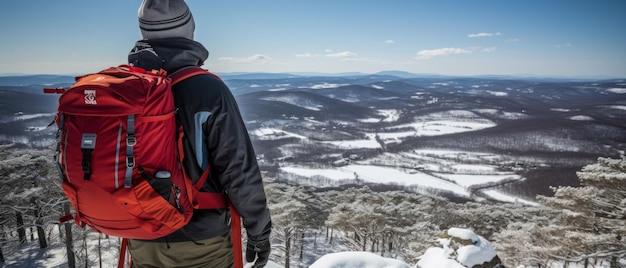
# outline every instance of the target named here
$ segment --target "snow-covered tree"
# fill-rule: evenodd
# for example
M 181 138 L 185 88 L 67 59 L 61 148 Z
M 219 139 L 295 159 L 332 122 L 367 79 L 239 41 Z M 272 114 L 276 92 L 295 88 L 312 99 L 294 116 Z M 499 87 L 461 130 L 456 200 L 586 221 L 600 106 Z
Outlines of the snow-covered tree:
M 319 202 L 314 201 L 314 196 L 304 187 L 293 187 L 288 185 L 271 183 L 266 186 L 267 195 L 272 197 L 268 199 L 273 221 L 273 239 L 282 242 L 274 246 L 274 254 L 284 258 L 281 262 L 285 262 L 285 267 L 290 267 L 291 258 L 295 251 L 295 246 L 297 240 L 299 243 L 299 255 L 301 260 L 304 252 L 304 239 L 308 231 L 319 229 L 322 225 L 324 218 L 323 213 L 320 208 L 316 206 Z
M 398 191 L 392 191 L 376 192 L 366 187 L 360 188 L 351 188 L 340 191 L 330 191 L 322 193 L 322 200 L 334 200 L 334 205 L 329 206 L 329 214 L 326 224 L 337 237 L 334 241 L 340 241 L 346 250 L 359 251 L 367 251 L 394 258 L 405 260 L 409 262 L 415 260 L 430 243 L 432 237 L 439 233 L 439 229 L 429 221 L 433 218 L 427 213 L 435 206 L 430 197 Z
M 540 265 L 544 266 L 555 262 L 568 263 L 566 262 L 585 263 L 601 260 L 611 263 L 612 267 L 618 267 L 618 261 L 626 256 L 626 240 L 624 236 L 626 232 L 626 158 L 618 159 L 599 158 L 597 163 L 586 166 L 577 174 L 580 180 L 581 187 L 562 186 L 553 188 L 554 197 L 538 196 L 538 200 L 548 207 L 538 210 L 537 214 L 526 222 L 515 222 L 509 225 L 506 230 L 496 235 L 498 241 L 499 249 L 508 260 L 510 265 Z
M 61 213 L 62 205 L 65 201 L 59 185 L 58 175 L 51 160 L 50 151 L 44 150 L 18 150 L 9 145 L 1 145 L 0 150 L 0 178 L 3 182 L 0 186 L 0 211 L 4 211 L 0 215 L 1 231 L 10 234 L 15 232 L 19 233 L 17 241 L 8 240 L 9 235 L 5 234 L 0 235 L 2 245 L 7 245 L 9 250 L 13 249 L 17 243 L 27 243 L 26 229 L 30 229 L 31 241 L 36 235 L 40 247 L 44 248 L 48 245 L 46 229 L 56 223 Z
M 609 258 L 620 258 L 626 256 L 626 201 L 626 156 L 621 159 L 599 158 L 598 163 L 585 166 L 581 171 L 577 173 L 582 187 L 568 187 L 564 186 L 553 188 L 555 193 L 553 197 L 538 196 L 539 201 L 546 205 L 563 211 L 564 222 L 568 223 L 566 232 L 571 251 L 559 256 L 565 259 L 578 259 L 604 257 Z

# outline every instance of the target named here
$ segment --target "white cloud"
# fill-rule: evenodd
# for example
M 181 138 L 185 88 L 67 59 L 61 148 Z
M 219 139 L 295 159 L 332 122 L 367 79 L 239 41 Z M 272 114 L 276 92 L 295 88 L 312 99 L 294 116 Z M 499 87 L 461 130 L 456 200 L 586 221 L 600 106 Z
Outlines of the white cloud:
M 497 47 L 488 47 L 472 46 L 474 47 L 469 47 L 466 49 L 472 52 L 493 52 L 497 50 Z
M 572 45 L 569 43 L 565 43 L 567 44 L 564 44 L 560 45 L 562 44 L 556 45 L 553 46 L 556 48 L 570 47 Z
M 347 62 L 356 62 L 373 63 L 381 63 L 382 61 L 377 59 L 369 58 L 351 58 L 353 57 L 349 58 L 342 59 L 342 61 Z
M 490 37 L 495 35 L 498 36 L 503 34 L 499 32 L 493 33 L 486 33 L 482 32 L 484 33 L 468 34 L 469 39 L 470 38 L 485 37 Z
M 416 59 L 421 60 L 430 59 L 434 57 L 445 56 L 456 54 L 466 54 L 473 53 L 469 50 L 458 48 L 438 48 L 440 49 L 424 50 L 419 51 L 418 50 Z
M 323 55 L 319 54 L 303 53 L 301 54 L 297 54 L 294 56 L 298 57 L 303 58 L 309 58 L 320 57 Z
M 333 53 L 333 51 L 329 49 L 325 49 L 325 54 L 321 54 L 305 53 L 297 54 L 294 56 L 301 58 L 315 58 L 320 57 L 335 58 L 344 60 L 349 59 L 355 59 L 355 57 L 359 54 L 350 51 L 346 51 Z
M 344 52 L 332 53 L 324 55 L 327 57 L 334 58 L 347 58 L 357 56 L 357 54 L 353 52 L 349 51 L 342 51 Z
M 395 41 L 393 40 L 385 40 L 384 43 L 389 44 L 395 44 Z
M 506 39 L 505 42 L 517 42 L 521 41 L 517 38 L 513 38 L 509 39 Z
M 251 60 L 257 61 L 262 60 L 260 61 L 271 60 L 271 57 L 261 54 L 256 54 L 250 57 L 247 58 Z
M 256 54 L 249 57 L 240 58 L 228 57 L 222 57 L 217 60 L 227 62 L 233 63 L 248 64 L 261 64 L 271 62 L 272 58 L 266 55 L 260 54 Z
M 481 37 L 488 37 L 493 35 L 490 33 L 478 33 L 476 34 L 468 34 L 468 37 L 472 38 Z

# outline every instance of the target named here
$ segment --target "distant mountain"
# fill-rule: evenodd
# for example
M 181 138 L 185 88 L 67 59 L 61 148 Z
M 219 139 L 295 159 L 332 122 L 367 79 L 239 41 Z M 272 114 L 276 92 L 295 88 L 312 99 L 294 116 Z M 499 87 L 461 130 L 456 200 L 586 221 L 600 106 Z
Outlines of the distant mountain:
M 314 93 L 308 90 L 288 90 L 286 91 L 261 91 L 243 95 L 238 98 L 243 113 L 247 115 L 247 119 L 259 120 L 271 120 L 281 118 L 287 119 L 294 117 L 300 118 L 309 117 L 318 120 L 352 120 L 356 118 L 364 118 L 377 116 L 376 112 L 368 107 L 366 107 L 336 98 Z M 254 109 L 247 109 L 250 107 L 254 107 Z
M 314 89 L 308 89 L 307 91 L 313 92 L 317 94 L 347 102 L 356 103 L 360 103 L 372 101 L 378 101 L 384 99 L 397 98 L 401 98 L 403 95 L 397 94 L 392 91 L 387 90 L 370 86 L 354 85 L 347 85 L 334 88 Z
M 46 85 L 59 84 L 74 83 L 74 76 L 66 75 L 20 75 L 18 76 L 0 76 L 0 86 L 15 86 L 38 85 Z
M 263 79 L 271 79 L 292 78 L 296 78 L 300 76 L 298 75 L 297 75 L 289 73 L 215 73 L 218 75 L 223 79 L 233 80 L 237 79 L 238 80 Z
M 384 75 L 393 76 L 401 78 L 411 78 L 430 77 L 443 77 L 442 75 L 432 74 L 417 74 L 404 71 L 395 71 L 391 70 L 393 71 L 384 71 L 376 73 L 376 75 Z
M 299 75 L 299 76 L 320 77 L 335 77 L 356 76 L 360 76 L 369 75 L 364 73 L 358 72 L 351 72 L 335 73 L 331 73 L 311 72 L 294 72 L 293 74 Z
M 274 79 L 297 78 L 313 78 L 328 77 L 332 78 L 343 77 L 355 77 L 368 76 L 373 74 L 369 74 L 357 72 L 331 73 L 311 72 L 301 72 L 279 73 L 268 73 L 260 72 L 246 73 L 239 72 L 235 73 L 216 73 L 221 77 L 226 80 L 234 80 L 267 79 Z

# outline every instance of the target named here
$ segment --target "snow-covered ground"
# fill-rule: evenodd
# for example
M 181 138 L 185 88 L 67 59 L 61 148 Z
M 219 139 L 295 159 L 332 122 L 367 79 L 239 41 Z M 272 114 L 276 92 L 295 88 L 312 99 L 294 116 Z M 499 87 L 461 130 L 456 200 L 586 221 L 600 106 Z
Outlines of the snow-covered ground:
M 393 154 L 385 153 L 373 159 L 362 160 L 346 159 L 340 161 L 341 165 L 322 167 L 313 167 L 283 163 L 280 169 L 286 177 L 299 176 L 298 183 L 316 186 L 335 186 L 348 183 L 361 182 L 396 185 L 438 190 L 469 198 L 473 196 L 476 187 L 485 187 L 505 182 L 525 179 L 511 171 L 501 171 L 498 166 L 489 163 L 497 162 L 502 156 L 478 152 L 449 151 L 420 149 Z M 454 110 L 415 117 L 413 122 L 383 128 L 375 133 L 363 133 L 363 139 L 315 141 L 304 136 L 274 128 L 265 127 L 252 130 L 251 134 L 260 140 L 275 140 L 287 138 L 297 138 L 310 143 L 317 143 L 339 149 L 384 149 L 385 145 L 401 142 L 404 138 L 419 136 L 433 136 L 474 131 L 495 126 L 494 122 L 481 117 L 480 114 L 496 115 L 505 118 L 522 118 L 526 115 L 519 113 L 499 113 L 495 110 L 483 109 L 474 111 Z M 534 202 L 493 190 L 483 190 L 483 194 L 493 199 L 505 202 L 520 202 L 534 205 Z M 396 122 L 400 114 L 399 110 L 378 110 L 382 118 L 363 119 L 362 122 L 377 121 Z
M 307 137 L 293 133 L 274 128 L 264 127 L 263 128 L 259 128 L 254 130 L 251 135 L 255 135 L 259 140 L 277 140 L 279 139 L 290 138 L 307 139 Z
M 431 188 L 441 189 L 453 192 L 460 195 L 469 197 L 469 193 L 461 186 L 451 182 L 446 181 L 424 173 L 420 172 L 412 174 L 396 168 L 371 165 L 346 165 L 348 166 L 324 169 L 314 169 L 303 167 L 282 167 L 281 171 L 307 177 L 314 177 L 318 176 L 327 178 L 338 183 L 334 185 L 340 185 L 342 180 L 352 180 L 359 179 L 366 182 L 384 184 L 390 184 L 408 186 L 419 186 Z M 317 184 L 313 181 L 312 185 Z
M 328 253 L 318 258 L 308 268 L 450 268 L 463 268 L 491 261 L 498 254 L 490 242 L 468 229 L 452 227 L 446 231 L 446 237 L 438 239 L 439 245 L 428 249 L 424 252 L 416 264 L 409 264 L 399 260 L 378 255 L 374 253 L 357 251 L 348 251 Z M 40 249 L 37 242 L 29 242 L 19 247 L 17 251 L 6 256 L 6 260 L 0 267 L 7 268 L 68 268 L 66 249 L 64 243 L 58 241 L 58 228 L 53 228 L 48 232 L 54 237 L 47 248 Z M 119 238 L 113 237 L 107 237 L 91 231 L 87 240 L 89 267 L 116 267 L 119 259 Z M 75 252 L 82 257 L 76 260 L 78 267 L 85 267 L 85 251 L 75 243 Z M 610 263 L 605 260 L 599 260 L 594 267 L 599 268 L 611 268 Z M 586 264 L 582 261 L 578 263 L 571 262 L 567 263 L 567 268 L 584 268 Z M 565 267 L 563 263 L 557 261 L 548 264 L 547 268 L 556 268 Z M 284 266 L 270 260 L 265 268 L 280 268 Z M 252 263 L 246 263 L 244 258 L 244 268 L 252 268 Z M 619 265 L 626 265 L 623 259 Z M 100 257 L 98 257 L 98 246 L 100 250 Z M 514 268 L 527 268 L 522 266 Z
M 611 89 L 608 89 L 606 90 L 613 93 L 626 94 L 626 88 L 609 88 Z
M 396 109 L 383 109 L 385 110 L 380 110 L 376 111 L 384 118 L 370 118 L 360 119 L 357 121 L 365 123 L 386 122 L 394 122 L 398 120 L 400 116 L 400 111 Z
M 527 115 L 522 113 L 512 112 L 508 112 L 495 109 L 476 109 L 472 111 L 474 111 L 482 114 L 486 114 L 491 116 L 495 116 L 502 119 L 511 119 L 511 120 L 527 118 L 529 116 Z
M 466 132 L 479 130 L 495 126 L 497 124 L 485 119 L 461 119 L 463 120 L 454 119 L 424 120 L 423 118 L 408 124 L 403 124 L 385 128 L 378 132 L 374 133 L 365 133 L 366 139 L 327 141 L 321 143 L 329 144 L 339 148 L 351 149 L 362 148 L 378 148 L 382 147 L 380 141 L 386 144 L 399 142 L 404 138 L 410 137 L 431 136 L 435 136 Z M 386 115 L 384 121 L 391 122 L 396 121 L 397 114 L 390 111 L 380 112 Z M 375 119 L 362 119 L 369 122 Z M 380 142 L 376 139 L 377 135 Z
M 312 264 L 309 268 L 410 268 L 409 265 L 401 261 L 389 258 L 382 257 L 373 253 L 367 252 L 342 252 L 338 253 L 333 253 L 325 255 Z
M 43 113 L 29 114 L 25 114 L 21 112 L 18 112 L 11 116 L 7 116 L 7 115 L 0 116 L 0 124 L 2 123 L 6 123 L 16 121 L 21 121 L 34 119 L 39 118 L 52 117 L 56 114 L 54 113 Z
M 283 173 L 293 174 L 311 179 L 309 185 L 318 186 L 333 186 L 358 180 L 371 183 L 399 185 L 406 186 L 415 186 L 433 189 L 438 189 L 453 193 L 460 196 L 467 197 L 471 196 L 471 187 L 474 186 L 500 182 L 506 180 L 519 180 L 523 179 L 521 176 L 511 173 L 492 171 L 492 174 L 482 172 L 489 169 L 482 165 L 476 165 L 476 170 L 481 172 L 474 174 L 430 173 L 413 169 L 406 169 L 395 167 L 360 164 L 350 164 L 345 166 L 324 168 L 312 168 L 300 166 L 285 166 L 280 169 Z M 493 190 L 485 191 L 483 189 L 483 193 L 496 200 L 507 202 L 520 202 L 531 205 L 537 205 L 534 202 Z M 463 170 L 472 170 L 473 165 L 462 165 Z M 321 177 L 328 179 L 330 182 L 314 179 Z
M 495 185 L 499 183 L 525 179 L 511 171 L 502 171 L 496 166 L 483 164 L 502 157 L 494 154 L 443 150 L 414 150 L 410 152 L 398 154 L 385 153 L 373 159 L 348 161 L 348 165 L 322 168 L 317 168 L 284 164 L 280 169 L 287 178 L 292 174 L 309 180 L 301 180 L 297 182 L 313 186 L 335 186 L 347 183 L 361 182 L 407 186 L 416 186 L 421 188 L 438 189 L 464 197 L 471 197 L 476 187 L 487 188 L 479 191 L 491 198 L 502 202 L 521 203 L 529 205 L 537 205 L 535 202 L 494 190 L 488 189 L 488 185 Z M 383 164 L 384 163 L 396 163 L 392 166 Z

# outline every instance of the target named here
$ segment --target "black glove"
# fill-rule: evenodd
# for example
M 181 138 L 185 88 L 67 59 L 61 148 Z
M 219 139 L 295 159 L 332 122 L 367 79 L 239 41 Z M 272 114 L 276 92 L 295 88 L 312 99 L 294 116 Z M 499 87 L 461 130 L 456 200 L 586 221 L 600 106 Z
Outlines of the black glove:
M 263 268 L 267 264 L 270 253 L 270 244 L 268 239 L 257 241 L 252 240 L 248 239 L 246 251 L 246 259 L 248 263 L 255 261 L 252 268 Z M 254 260 L 256 256 L 256 261 Z

